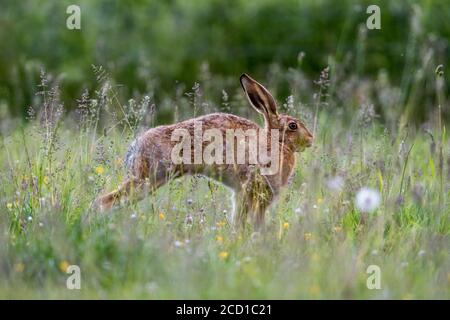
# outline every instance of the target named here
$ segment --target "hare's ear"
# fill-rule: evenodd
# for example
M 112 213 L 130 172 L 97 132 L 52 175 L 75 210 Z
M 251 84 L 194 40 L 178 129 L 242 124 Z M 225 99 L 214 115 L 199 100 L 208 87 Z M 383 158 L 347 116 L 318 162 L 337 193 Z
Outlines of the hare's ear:
M 277 121 L 278 117 L 277 108 L 276 103 L 274 99 L 267 89 L 256 81 L 246 74 L 242 74 L 240 78 L 240 82 L 247 97 L 251 105 L 255 109 L 260 113 L 264 115 L 265 120 L 268 122 L 269 126 L 274 126 Z

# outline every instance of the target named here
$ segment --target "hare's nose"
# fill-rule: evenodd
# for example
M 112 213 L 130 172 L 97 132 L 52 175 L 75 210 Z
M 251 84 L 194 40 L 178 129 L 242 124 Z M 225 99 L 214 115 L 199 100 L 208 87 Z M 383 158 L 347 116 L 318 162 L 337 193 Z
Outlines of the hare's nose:
M 306 146 L 308 147 L 312 146 L 313 141 L 313 137 L 312 134 L 309 133 L 306 137 Z

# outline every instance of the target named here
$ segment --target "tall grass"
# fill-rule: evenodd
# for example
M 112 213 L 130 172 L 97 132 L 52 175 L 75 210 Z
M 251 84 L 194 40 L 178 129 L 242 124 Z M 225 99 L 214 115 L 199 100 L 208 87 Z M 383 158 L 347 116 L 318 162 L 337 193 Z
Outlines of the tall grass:
M 222 185 L 197 177 L 174 180 L 140 203 L 133 203 L 104 214 L 91 210 L 91 202 L 101 190 L 114 188 L 123 177 L 123 156 L 131 138 L 151 125 L 160 105 L 153 105 L 150 96 L 122 102 L 117 94 L 118 88 L 109 77 L 99 77 L 97 89 L 91 94 L 86 91 L 79 100 L 76 113 L 64 114 L 55 81 L 42 73 L 38 104 L 31 109 L 29 124 L 10 129 L 2 134 L 0 181 L 0 230 L 0 298 L 353 298 L 450 298 L 450 263 L 448 247 L 450 233 L 449 188 L 449 164 L 442 161 L 450 152 L 445 136 L 445 124 L 431 116 L 425 130 L 399 126 L 388 129 L 377 116 L 375 109 L 362 105 L 356 117 L 331 109 L 339 101 L 337 96 L 327 97 L 327 104 L 303 104 L 301 94 L 294 90 L 282 108 L 304 118 L 310 127 L 316 122 L 315 145 L 302 154 L 293 181 L 270 210 L 267 232 L 258 235 L 250 229 L 238 234 L 225 218 L 231 208 L 230 195 Z M 182 91 L 165 104 L 177 107 L 181 118 L 222 108 L 207 98 L 216 95 L 223 96 L 223 86 L 210 81 L 207 89 L 201 81 L 186 95 Z M 380 190 L 383 203 L 375 213 L 361 213 L 354 205 L 355 194 L 362 186 Z M 257 118 L 237 91 L 222 99 L 231 112 Z M 65 283 L 68 276 L 65 272 L 70 263 L 81 267 L 81 290 L 68 290 Z M 382 268 L 381 290 L 369 290 L 366 285 L 368 266 L 374 264 Z M 293 88 L 308 81 L 301 70 L 290 70 L 287 74 Z M 356 99 L 347 83 L 333 83 L 335 92 L 349 92 L 347 99 Z M 286 72 L 280 69 L 271 73 L 270 81 L 283 78 Z M 440 87 L 438 105 L 443 105 L 444 87 Z M 382 87 L 378 93 L 391 91 L 389 87 Z M 431 137 L 439 137 L 437 149 Z M 379 86 L 378 82 L 369 82 L 367 86 Z M 320 86 L 314 89 L 320 97 Z

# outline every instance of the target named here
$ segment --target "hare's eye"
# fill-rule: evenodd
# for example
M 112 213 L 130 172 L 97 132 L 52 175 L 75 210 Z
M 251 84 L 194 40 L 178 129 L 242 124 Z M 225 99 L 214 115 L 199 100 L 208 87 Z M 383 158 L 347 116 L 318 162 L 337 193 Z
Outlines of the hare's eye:
M 291 130 L 297 130 L 298 127 L 296 123 L 295 122 L 291 122 L 288 124 L 288 128 Z

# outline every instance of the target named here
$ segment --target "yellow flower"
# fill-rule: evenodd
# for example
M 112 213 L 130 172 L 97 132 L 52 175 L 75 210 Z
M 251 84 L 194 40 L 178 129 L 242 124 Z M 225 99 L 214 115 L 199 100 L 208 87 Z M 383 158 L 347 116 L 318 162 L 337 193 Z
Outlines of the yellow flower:
M 20 263 L 16 263 L 14 266 L 14 271 L 17 273 L 22 273 L 24 271 L 25 267 L 25 265 L 23 263 L 19 262 Z
M 103 174 L 105 170 L 104 170 L 103 166 L 99 165 L 101 166 L 97 166 L 95 169 L 95 171 L 98 175 L 102 175 Z
M 304 239 L 307 241 L 311 239 L 312 237 L 312 233 L 305 233 L 304 235 Z
M 216 237 L 216 241 L 220 244 L 222 244 L 224 240 L 224 238 L 223 237 L 219 235 L 219 236 Z
M 289 224 L 288 222 L 284 222 L 283 224 L 283 228 L 284 230 L 288 230 L 290 225 Z
M 161 212 L 159 214 L 159 218 L 160 220 L 164 220 L 165 218 L 165 214 Z
M 48 184 L 50 180 L 48 176 L 44 176 L 43 180 L 44 184 L 48 185 L 46 184 Z
M 224 260 L 228 258 L 229 254 L 229 253 L 225 251 L 221 251 L 219 254 L 219 258 L 222 260 Z
M 61 272 L 66 272 L 69 266 L 69 263 L 68 262 L 64 260 L 65 261 L 61 261 L 59 264 L 59 268 Z
M 320 198 L 320 196 L 317 200 L 317 204 L 321 204 L 323 202 L 323 198 Z
M 13 203 L 7 203 L 7 205 L 6 205 L 8 210 L 11 210 L 13 207 Z
M 316 285 L 313 285 L 309 287 L 309 293 L 312 295 L 318 295 L 320 292 L 320 287 Z
M 338 233 L 342 231 L 342 227 L 340 226 L 336 226 L 333 228 L 334 232 Z
M 412 294 L 410 293 L 406 293 L 402 298 L 402 300 L 412 300 L 414 298 Z
M 224 226 L 225 226 L 226 222 L 227 221 L 222 220 L 218 222 L 217 221 L 216 225 L 219 229 L 220 228 Z

